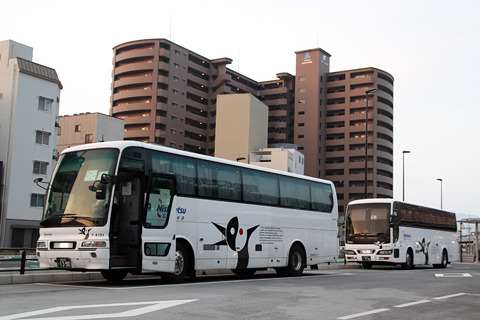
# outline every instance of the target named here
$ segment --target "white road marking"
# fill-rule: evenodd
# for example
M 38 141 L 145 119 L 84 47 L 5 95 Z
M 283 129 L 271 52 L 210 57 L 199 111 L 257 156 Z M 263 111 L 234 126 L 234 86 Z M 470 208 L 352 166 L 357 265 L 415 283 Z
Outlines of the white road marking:
M 95 305 L 70 306 L 50 308 L 41 310 L 27 312 L 6 316 L 0 317 L 0 320 L 4 320 L 23 319 L 28 318 L 28 320 L 45 320 L 62 319 L 69 320 L 92 319 L 101 319 L 127 317 L 133 317 L 167 308 L 198 300 L 194 299 L 192 300 L 183 300 L 161 301 L 142 302 L 130 303 L 101 304 Z M 148 305 L 148 306 L 117 313 L 105 314 L 97 314 L 79 315 L 55 317 L 37 318 L 29 318 L 35 316 L 44 315 L 50 313 L 76 309 L 85 309 L 100 308 L 120 306 L 140 306 L 142 305 Z
M 446 295 L 448 296 L 438 297 L 437 297 L 433 299 L 439 300 L 446 299 L 459 296 L 465 295 L 468 293 L 456 293 L 458 294 Z
M 424 303 L 431 302 L 431 300 L 421 300 L 419 301 L 408 303 L 403 304 L 394 306 L 394 307 L 398 308 L 402 308 L 410 306 Z
M 342 317 L 337 318 L 335 319 L 342 320 L 351 319 L 364 316 L 378 313 L 390 310 L 391 309 L 378 309 L 370 311 L 355 314 Z
M 472 277 L 472 275 L 468 273 L 450 273 L 446 274 L 435 274 L 436 277 Z

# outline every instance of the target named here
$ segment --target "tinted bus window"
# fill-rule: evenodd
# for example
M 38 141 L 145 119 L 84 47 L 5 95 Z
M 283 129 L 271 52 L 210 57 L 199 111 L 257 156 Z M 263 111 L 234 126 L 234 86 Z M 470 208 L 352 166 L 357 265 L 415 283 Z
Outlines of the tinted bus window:
M 318 211 L 331 213 L 333 209 L 333 196 L 331 186 L 323 184 L 310 182 L 310 186 L 311 194 L 312 209 Z
M 240 169 L 222 164 L 197 160 L 198 182 L 198 195 L 203 197 L 241 201 L 241 178 Z
M 305 209 L 310 209 L 310 193 L 309 182 L 301 180 L 288 177 L 281 176 L 279 178 L 280 184 L 281 206 Z
M 242 169 L 243 187 L 243 195 L 244 201 L 263 204 L 278 205 L 279 201 L 279 188 L 278 179 L 275 175 L 268 173 L 246 169 Z
M 197 183 L 195 161 L 196 160 L 170 154 L 156 152 L 152 152 L 152 168 L 154 173 L 159 173 L 174 174 L 176 177 L 177 193 L 187 195 L 196 195 Z

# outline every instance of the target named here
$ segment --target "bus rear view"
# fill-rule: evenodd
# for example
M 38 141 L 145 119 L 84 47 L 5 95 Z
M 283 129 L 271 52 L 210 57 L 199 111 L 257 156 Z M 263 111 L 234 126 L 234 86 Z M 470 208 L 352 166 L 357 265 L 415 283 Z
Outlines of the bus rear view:
M 455 214 L 449 212 L 387 199 L 368 199 L 354 201 L 348 204 L 345 223 L 346 229 L 346 261 L 360 263 L 366 270 L 377 264 L 399 264 L 405 269 L 409 269 L 417 265 L 433 265 L 433 267 L 446 267 L 448 263 L 458 259 L 458 245 L 456 231 L 456 223 Z

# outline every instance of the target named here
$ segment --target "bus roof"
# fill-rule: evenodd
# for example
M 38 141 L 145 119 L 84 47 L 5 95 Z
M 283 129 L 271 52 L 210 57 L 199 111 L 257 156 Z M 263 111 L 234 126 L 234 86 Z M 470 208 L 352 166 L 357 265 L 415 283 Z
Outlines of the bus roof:
M 225 164 L 268 172 L 312 181 L 321 182 L 331 185 L 336 197 L 335 189 L 332 181 L 297 174 L 263 167 L 224 159 L 205 155 L 198 154 L 196 153 L 153 144 L 134 141 L 126 141 L 122 140 L 120 141 L 113 141 L 101 142 L 85 144 L 68 148 L 62 151 L 61 154 L 78 151 L 96 149 L 115 148 L 121 151 L 128 147 L 135 147 L 164 152 L 193 158 Z
M 419 207 L 427 208 L 436 210 L 441 211 L 453 213 L 455 213 L 447 210 L 439 209 L 421 205 L 410 203 L 389 198 L 370 198 L 368 199 L 364 199 L 354 200 L 350 202 L 349 202 L 347 206 L 352 205 L 358 204 L 373 203 L 387 203 L 392 204 L 390 203 L 397 202 L 402 203 Z

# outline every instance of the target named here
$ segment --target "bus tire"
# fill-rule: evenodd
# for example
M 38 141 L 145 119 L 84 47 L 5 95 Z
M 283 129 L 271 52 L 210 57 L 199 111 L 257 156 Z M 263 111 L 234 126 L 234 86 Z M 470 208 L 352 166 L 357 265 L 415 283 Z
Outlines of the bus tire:
M 413 268 L 413 254 L 411 249 L 408 249 L 406 255 L 406 262 L 402 264 L 402 268 L 405 270 L 408 270 Z
M 447 250 L 443 250 L 442 255 L 442 259 L 440 264 L 434 264 L 433 267 L 436 268 L 446 268 L 448 263 L 448 255 L 446 251 Z
M 231 270 L 235 275 L 246 276 L 251 276 L 255 274 L 256 270 L 257 269 L 231 269 Z
M 372 263 L 364 262 L 363 261 L 362 266 L 364 269 L 371 269 L 372 267 Z
M 102 270 L 101 273 L 104 279 L 111 282 L 117 282 L 121 281 L 127 276 L 128 272 L 128 270 Z
M 185 246 L 180 242 L 176 244 L 175 262 L 174 273 L 164 273 L 160 276 L 164 282 L 171 284 L 182 283 L 185 278 L 187 274 L 190 258 L 187 250 Z
M 293 277 L 302 275 L 303 271 L 305 267 L 305 255 L 303 249 L 299 245 L 295 244 L 290 250 L 289 255 L 287 267 L 283 268 L 278 268 L 277 271 L 278 274 Z

